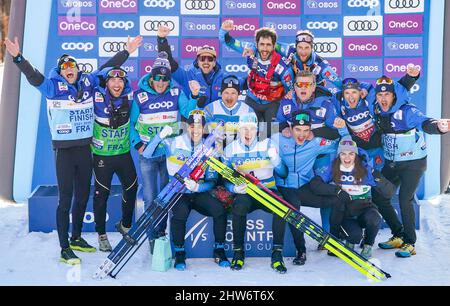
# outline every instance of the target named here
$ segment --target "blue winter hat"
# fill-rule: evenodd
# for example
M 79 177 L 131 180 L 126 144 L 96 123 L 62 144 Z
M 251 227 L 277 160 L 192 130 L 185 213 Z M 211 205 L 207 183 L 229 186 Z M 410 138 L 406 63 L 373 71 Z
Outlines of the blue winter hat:
M 151 74 L 154 79 L 157 75 L 161 75 L 165 76 L 170 79 L 171 77 L 171 67 L 170 63 L 168 59 L 168 55 L 167 53 L 163 51 L 158 54 L 158 58 L 156 59 L 152 68 L 151 73 Z
M 394 82 L 392 79 L 386 76 L 383 76 L 376 81 L 376 86 L 375 91 L 376 93 L 385 92 L 390 92 L 395 93 Z

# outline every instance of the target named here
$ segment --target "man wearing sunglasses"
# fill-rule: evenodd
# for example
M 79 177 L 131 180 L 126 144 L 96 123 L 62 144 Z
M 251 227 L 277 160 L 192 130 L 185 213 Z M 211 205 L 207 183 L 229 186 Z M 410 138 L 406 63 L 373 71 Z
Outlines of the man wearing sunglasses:
M 217 123 L 221 120 L 225 122 L 225 143 L 221 144 L 223 148 L 235 140 L 238 130 L 239 117 L 249 114 L 254 114 L 253 109 L 246 104 L 238 100 L 240 93 L 240 81 L 236 76 L 231 75 L 224 78 L 221 85 L 221 99 L 215 101 L 209 104 L 204 108 L 208 131 L 211 132 L 216 127 Z
M 292 118 L 289 122 L 290 137 L 285 137 L 280 134 L 272 135 L 272 139 L 277 145 L 282 162 L 286 169 L 275 173 L 276 185 L 284 199 L 299 209 L 303 206 L 325 209 L 334 207 L 336 209 L 341 208 L 339 202 L 336 197 L 326 196 L 320 196 L 313 193 L 309 183 L 315 175 L 314 170 L 314 165 L 318 156 L 322 154 L 328 154 L 336 151 L 337 147 L 338 141 L 333 141 L 320 137 L 315 137 L 312 132 L 312 120 L 309 112 L 302 112 L 293 113 Z M 297 255 L 293 262 L 294 265 L 301 265 L 305 264 L 306 258 L 306 249 L 305 245 L 304 234 L 299 231 L 290 225 L 290 229 L 293 236 L 295 245 L 297 250 Z M 284 237 L 284 227 L 282 227 L 282 237 Z M 333 216 L 333 210 L 328 214 Z
M 99 250 L 105 252 L 111 252 L 112 248 L 106 233 L 106 220 L 107 202 L 110 192 L 111 184 L 114 173 L 118 176 L 122 185 L 122 221 L 117 225 L 121 232 L 127 232 L 131 227 L 138 185 L 135 166 L 130 153 L 130 111 L 133 100 L 133 93 L 126 71 L 119 67 L 105 69 L 101 72 L 103 81 L 94 89 L 94 112 L 95 116 L 93 138 L 91 148 L 93 153 L 95 186 L 94 201 L 93 201 L 96 229 L 98 234 Z
M 5 42 L 6 48 L 19 68 L 27 78 L 28 82 L 39 90 L 47 99 L 48 118 L 55 155 L 59 196 L 56 216 L 59 240 L 61 248 L 61 261 L 70 265 L 80 264 L 81 260 L 71 250 L 76 250 L 84 252 L 96 252 L 95 248 L 89 245 L 81 236 L 83 221 L 89 195 L 92 172 L 92 156 L 90 146 L 92 141 L 94 116 L 93 107 L 93 92 L 98 82 L 98 70 L 88 75 L 78 69 L 76 58 L 66 54 L 62 55 L 57 61 L 57 67 L 51 71 L 49 78 L 45 77 L 24 58 L 20 50 L 20 46 L 17 37 L 14 42 L 6 38 Z M 122 65 L 127 59 L 142 43 L 142 36 L 133 39 L 129 38 L 126 50 L 119 52 L 99 69 Z M 75 200 L 72 212 L 73 227 L 70 242 L 68 233 L 70 221 L 70 214 L 73 196 Z
M 173 58 L 167 37 L 170 33 L 170 29 L 166 25 L 161 25 L 158 29 L 157 40 L 158 46 L 158 50 L 166 52 L 171 65 L 171 70 L 174 80 L 182 87 L 185 92 L 189 92 L 189 82 L 193 80 L 197 81 L 200 85 L 200 90 L 199 92 L 202 97 L 200 106 L 202 107 L 220 98 L 219 93 L 220 93 L 221 83 L 224 76 L 220 65 L 217 61 L 217 53 L 212 46 L 204 46 L 198 49 L 197 53 L 197 57 L 190 68 L 186 70 L 179 66 L 177 62 Z
M 267 126 L 266 131 L 269 138 L 272 133 L 272 122 L 275 120 L 279 105 L 281 99 L 292 90 L 292 85 L 293 75 L 288 60 L 275 51 L 275 45 L 277 41 L 277 34 L 272 28 L 264 28 L 258 29 L 255 33 L 255 38 L 256 46 L 254 43 L 242 42 L 233 38 L 230 34 L 234 27 L 233 20 L 226 20 L 223 23 L 219 32 L 219 39 L 221 43 L 238 52 L 242 53 L 247 59 L 250 70 L 247 80 L 248 91 L 245 103 L 252 107 L 257 115 L 259 123 L 264 122 Z M 243 53 L 246 48 L 257 49 L 256 56 L 250 55 Z
M 384 152 L 385 163 L 382 174 L 394 184 L 400 186 L 399 199 L 402 221 L 400 222 L 396 213 L 391 204 L 391 200 L 374 193 L 374 202 L 378 205 L 380 212 L 391 229 L 393 236 L 388 241 L 379 243 L 379 247 L 383 249 L 401 248 L 394 254 L 398 257 L 409 257 L 416 254 L 415 245 L 416 240 L 415 225 L 415 213 L 413 205 L 413 199 L 420 180 L 427 167 L 427 154 L 424 133 L 441 135 L 449 132 L 449 119 L 436 120 L 426 116 L 414 105 L 407 100 L 401 100 L 394 81 L 388 77 L 384 76 L 377 80 L 377 84 L 375 90 L 377 103 L 374 111 L 377 128 L 382 132 L 382 140 Z
M 166 126 L 170 126 L 173 132 L 169 136 L 175 136 L 179 134 L 181 117 L 187 119 L 190 111 L 196 108 L 200 87 L 198 83 L 194 81 L 190 83 L 191 92 L 195 97 L 188 98 L 185 94 L 172 80 L 171 67 L 169 62 L 167 53 L 161 51 L 154 63 L 150 73 L 141 78 L 139 85 L 139 89 L 134 94 L 134 100 L 131 111 L 131 134 L 130 138 L 131 144 L 139 153 L 139 161 L 141 172 L 143 191 L 143 197 L 145 208 L 149 206 L 160 191 L 168 182 L 168 177 L 167 170 L 165 166 L 166 156 L 162 145 L 158 147 L 152 156 L 144 157 L 142 155 L 148 143 Z M 165 235 L 166 224 L 164 220 L 160 226 L 156 233 L 149 233 L 149 239 L 157 238 Z

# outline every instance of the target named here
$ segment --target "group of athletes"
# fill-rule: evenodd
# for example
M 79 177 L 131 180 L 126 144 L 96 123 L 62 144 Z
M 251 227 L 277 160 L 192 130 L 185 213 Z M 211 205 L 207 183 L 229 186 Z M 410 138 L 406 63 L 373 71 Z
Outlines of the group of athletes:
M 173 57 L 167 38 L 170 34 L 169 27 L 159 26 L 157 41 L 159 53 L 150 72 L 139 81 L 138 90 L 133 90 L 126 71 L 121 67 L 132 53 L 142 45 L 142 37 L 129 38 L 126 49 L 119 52 L 96 71 L 89 74 L 80 71 L 75 57 L 63 54 L 47 78 L 24 58 L 17 39 L 5 41 L 7 50 L 30 84 L 38 89 L 47 99 L 48 118 L 55 157 L 59 199 L 56 215 L 62 262 L 79 265 L 82 261 L 72 250 L 95 253 L 96 249 L 80 236 L 93 173 L 95 178 L 94 211 L 99 250 L 106 252 L 113 251 L 105 229 L 107 202 L 114 173 L 119 177 L 122 187 L 122 218 L 117 227 L 124 234 L 131 229 L 138 187 L 137 171 L 130 153 L 132 149 L 138 150 L 144 204 L 147 209 L 160 192 L 220 121 L 225 121 L 225 136 L 215 142 L 216 154 L 226 165 L 243 173 L 252 175 L 298 209 L 304 206 L 319 208 L 324 229 L 344 241 L 349 248 L 359 247 L 364 258 L 369 260 L 383 217 L 392 231 L 392 238 L 377 245 L 382 249 L 397 249 L 395 256 L 405 258 L 414 255 L 416 238 L 413 199 L 420 179 L 426 169 L 427 157 L 424 133 L 441 135 L 449 132 L 449 120 L 428 118 L 410 100 L 410 90 L 420 76 L 420 67 L 408 66 L 407 74 L 397 81 L 383 75 L 373 84 L 361 82 L 354 78 L 343 79 L 337 75 L 327 61 L 314 52 L 314 35 L 308 30 L 299 30 L 292 44 L 278 43 L 276 31 L 268 27 L 256 30 L 254 42 L 239 41 L 230 35 L 234 27 L 233 21 L 225 20 L 219 32 L 219 42 L 246 57 L 249 70 L 248 77 L 244 79 L 225 74 L 217 60 L 216 50 L 208 46 L 199 48 L 194 63 L 184 70 Z M 187 220 L 192 209 L 213 218 L 214 241 L 213 258 L 218 265 L 236 270 L 242 269 L 245 261 L 245 236 L 248 214 L 257 209 L 268 210 L 247 194 L 247 185 L 235 186 L 221 177 L 209 167 L 199 180 L 185 179 L 185 191 L 171 213 L 170 232 L 175 254 L 175 269 L 186 269 L 185 237 Z M 273 247 L 270 266 L 277 272 L 284 274 L 287 270 L 283 257 L 283 247 L 286 222 L 273 213 L 272 223 Z M 304 265 L 306 261 L 306 247 L 303 233 L 290 226 L 297 252 L 292 264 Z M 227 220 L 229 211 L 232 215 L 233 257 L 229 262 L 224 249 Z M 148 233 L 150 241 L 166 234 L 167 220 Z M 401 221 L 390 202 L 398 187 Z M 69 239 L 69 214 L 73 211 L 71 236 Z M 326 84 L 332 84 L 339 90 L 332 92 L 327 89 Z M 233 205 L 228 209 L 224 203 L 231 199 Z

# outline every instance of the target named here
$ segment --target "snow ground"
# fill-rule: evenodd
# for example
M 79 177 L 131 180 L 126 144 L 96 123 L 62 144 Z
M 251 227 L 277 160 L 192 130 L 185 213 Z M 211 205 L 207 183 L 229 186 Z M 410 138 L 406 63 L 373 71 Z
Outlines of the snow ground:
M 375 284 L 338 259 L 327 256 L 325 251 L 317 252 L 315 242 L 307 237 L 308 259 L 305 266 L 297 267 L 291 264 L 291 258 L 285 258 L 289 272 L 283 276 L 273 272 L 269 265 L 269 258 L 247 258 L 244 270 L 238 272 L 218 267 L 211 259 L 187 259 L 188 269 L 182 273 L 173 269 L 166 272 L 155 272 L 151 270 L 151 260 L 146 243 L 119 275 L 116 280 L 110 278 L 100 281 L 91 278 L 98 265 L 106 258 L 105 254 L 99 252 L 91 254 L 77 253 L 83 261 L 82 266 L 72 267 L 59 263 L 59 251 L 57 233 L 28 233 L 27 204 L 18 204 L 0 203 L 0 240 L 2 244 L 2 253 L 0 259 L 0 285 L 105 285 L 120 286 L 124 285 L 203 286 L 247 286 L 334 285 L 374 285 L 379 286 L 399 285 L 403 286 L 420 285 L 450 285 L 450 219 L 450 195 L 443 195 L 428 201 L 421 201 L 421 229 L 418 233 L 417 255 L 407 259 L 396 258 L 393 252 L 374 248 L 374 262 L 392 275 L 391 279 Z M 379 234 L 377 241 L 385 240 L 390 237 L 390 230 L 384 229 Z M 95 233 L 83 235 L 92 245 L 97 245 Z M 120 239 L 119 234 L 110 234 L 111 244 L 115 245 Z

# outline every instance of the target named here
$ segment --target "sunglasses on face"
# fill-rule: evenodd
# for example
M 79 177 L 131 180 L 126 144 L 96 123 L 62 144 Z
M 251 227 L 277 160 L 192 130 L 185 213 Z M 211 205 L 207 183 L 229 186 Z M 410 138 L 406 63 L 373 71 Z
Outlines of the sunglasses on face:
M 199 61 L 202 62 L 214 62 L 215 60 L 215 58 L 211 56 L 199 56 Z
M 161 81 L 166 82 L 171 81 L 169 80 L 171 79 L 166 76 L 161 75 L 157 75 L 152 79 L 155 81 Z
M 298 88 L 303 88 L 307 89 L 311 88 L 314 84 L 313 82 L 296 82 L 295 85 Z
M 126 76 L 126 72 L 123 70 L 119 69 L 116 69 L 109 71 L 107 75 L 108 75 L 109 78 L 125 78 Z
M 61 70 L 65 70 L 71 68 L 73 69 L 77 67 L 77 66 L 76 62 L 70 61 L 66 62 L 65 62 L 61 64 L 60 68 Z
M 395 82 L 390 78 L 386 77 L 382 77 L 378 79 L 377 78 L 376 84 L 379 85 L 391 85 Z

